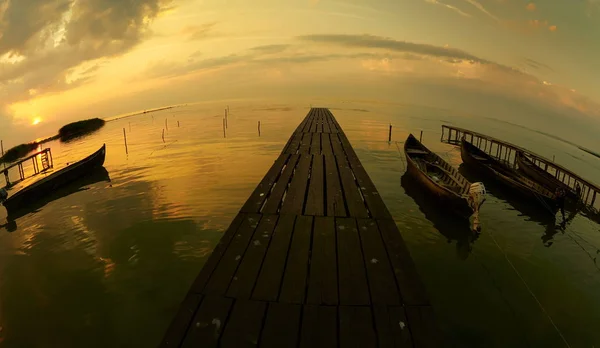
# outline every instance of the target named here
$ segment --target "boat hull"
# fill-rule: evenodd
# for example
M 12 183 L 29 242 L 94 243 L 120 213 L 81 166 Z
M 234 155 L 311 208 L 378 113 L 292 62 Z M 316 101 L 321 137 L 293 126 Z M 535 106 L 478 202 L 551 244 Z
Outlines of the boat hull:
M 3 204 L 7 211 L 9 216 L 14 215 L 21 209 L 23 209 L 48 195 L 52 194 L 56 190 L 77 180 L 84 177 L 98 168 L 103 166 L 105 159 L 106 149 L 104 144 L 98 151 L 78 162 L 74 163 L 23 189 L 8 198 Z
M 461 157 L 463 162 L 477 171 L 500 184 L 511 189 L 522 196 L 535 201 L 546 208 L 549 212 L 556 213 L 556 201 L 551 197 L 537 192 L 520 181 L 517 177 L 518 174 L 508 175 L 495 170 L 491 164 L 503 167 L 506 172 L 514 171 L 500 162 L 492 158 L 479 149 L 462 139 L 461 146 Z M 486 159 L 491 162 L 488 163 L 476 158 L 476 155 Z
M 526 157 L 520 153 L 517 153 L 516 157 L 519 171 L 531 179 L 537 182 L 541 185 L 545 187 L 552 192 L 556 192 L 557 188 L 561 188 L 566 190 L 568 199 L 577 200 L 577 193 L 568 186 L 532 162 Z

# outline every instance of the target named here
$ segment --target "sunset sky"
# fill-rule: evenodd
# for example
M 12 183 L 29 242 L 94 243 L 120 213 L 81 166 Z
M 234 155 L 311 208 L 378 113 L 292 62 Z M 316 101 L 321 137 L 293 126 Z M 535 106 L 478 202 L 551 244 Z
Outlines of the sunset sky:
M 531 2 L 518 0 L 291 0 L 0 0 L 0 137 L 12 144 L 51 134 L 66 122 L 91 117 L 106 117 L 154 107 L 207 100 L 241 98 L 265 98 L 284 101 L 296 99 L 311 100 L 316 97 L 372 100 L 380 99 L 455 107 L 479 100 L 479 112 L 485 112 L 487 98 L 516 105 L 529 105 L 561 117 L 596 123 L 600 114 L 600 0 L 562 0 Z

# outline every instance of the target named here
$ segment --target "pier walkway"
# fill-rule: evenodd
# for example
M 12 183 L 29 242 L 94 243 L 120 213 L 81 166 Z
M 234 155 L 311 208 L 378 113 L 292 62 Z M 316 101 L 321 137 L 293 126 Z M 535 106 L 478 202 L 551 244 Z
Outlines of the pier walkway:
M 425 290 L 397 226 L 337 121 L 328 109 L 312 108 L 293 134 L 280 155 L 234 219 L 199 274 L 163 339 L 162 347 L 441 347 L 442 338 Z

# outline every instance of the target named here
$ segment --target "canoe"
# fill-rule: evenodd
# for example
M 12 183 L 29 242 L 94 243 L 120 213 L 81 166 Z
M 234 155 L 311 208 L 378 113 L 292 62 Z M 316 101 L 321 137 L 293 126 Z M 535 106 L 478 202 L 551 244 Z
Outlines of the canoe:
M 494 158 L 482 150 L 467 141 L 463 138 L 461 141 L 461 157 L 464 163 L 473 167 L 483 174 L 510 188 L 524 196 L 539 203 L 549 212 L 556 213 L 556 202 L 554 193 L 545 188 L 536 182 L 524 176 L 516 170 L 512 168 L 507 164 Z
M 104 144 L 99 150 L 89 156 L 58 171 L 22 189 L 11 196 L 2 203 L 6 209 L 9 216 L 15 214 L 18 210 L 23 209 L 46 196 L 51 195 L 54 191 L 79 179 L 84 177 L 92 172 L 97 168 L 103 166 L 105 159 L 106 149 Z
M 576 192 L 570 187 L 537 165 L 521 152 L 517 152 L 516 159 L 519 171 L 531 179 L 542 185 L 551 192 L 556 192 L 557 188 L 563 188 L 567 193 L 567 197 L 575 200 L 578 198 Z
M 415 179 L 440 201 L 444 205 L 456 211 L 459 215 L 470 216 L 474 212 L 470 205 L 468 200 L 471 183 L 464 178 L 458 171 L 436 154 L 430 151 L 411 134 L 410 134 L 405 143 L 404 150 L 407 162 L 407 173 Z

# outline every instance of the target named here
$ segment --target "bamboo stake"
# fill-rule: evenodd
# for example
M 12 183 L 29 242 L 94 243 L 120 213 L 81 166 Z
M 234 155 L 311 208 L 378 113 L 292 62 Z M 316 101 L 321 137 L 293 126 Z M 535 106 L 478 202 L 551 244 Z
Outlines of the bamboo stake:
M 124 141 L 126 152 L 127 155 L 128 153 L 128 149 L 126 135 L 125 128 L 123 128 Z

